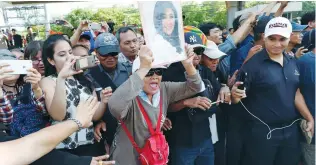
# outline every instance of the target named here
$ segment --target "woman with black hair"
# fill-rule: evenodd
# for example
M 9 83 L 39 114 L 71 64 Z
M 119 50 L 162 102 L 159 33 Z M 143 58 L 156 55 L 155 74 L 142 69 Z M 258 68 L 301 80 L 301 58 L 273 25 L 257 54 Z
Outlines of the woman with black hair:
M 181 20 L 182 19 L 178 17 L 177 11 L 172 1 L 157 1 L 154 8 L 153 19 L 154 26 L 156 31 L 156 34 L 154 39 L 153 44 L 154 45 L 152 50 L 154 54 L 159 54 L 159 56 L 163 56 L 156 60 L 164 59 L 165 62 L 167 58 L 169 62 L 175 62 L 174 56 L 175 57 L 176 57 L 184 52 L 183 49 L 184 45 L 181 45 L 180 39 L 179 35 L 180 36 L 184 34 L 179 34 L 179 19 Z
M 43 77 L 44 73 L 44 65 L 42 59 L 42 53 L 43 41 L 31 41 L 27 46 L 25 49 L 24 58 L 27 60 L 32 60 L 33 68 L 35 68 Z
M 44 98 L 42 91 L 39 84 L 41 77 L 40 73 L 34 68 L 29 69 L 27 75 L 19 75 L 5 74 L 6 72 L 9 73 L 13 71 L 8 64 L 6 64 L 4 60 L 18 60 L 9 50 L 2 49 L 0 52 L 0 73 L 3 76 L 0 76 L 0 122 L 10 128 L 9 134 L 18 137 L 27 135 L 27 134 L 35 132 L 44 127 L 48 124 L 48 119 L 41 116 L 37 118 L 39 113 L 47 116 L 47 113 L 45 109 Z M 20 118 L 24 118 L 25 120 L 29 120 L 30 111 L 37 112 L 32 114 L 32 119 L 37 120 L 34 124 L 31 121 L 21 122 Z M 16 109 L 22 104 L 31 104 L 35 106 Z M 26 87 L 29 87 L 29 92 L 26 96 L 23 92 Z M 27 103 L 21 100 L 26 98 L 29 99 Z M 19 121 L 17 118 L 19 115 Z
M 81 70 L 77 71 L 72 68 L 78 58 L 73 55 L 70 41 L 66 39 L 61 35 L 52 35 L 44 42 L 43 49 L 43 61 L 45 68 L 45 75 L 46 77 L 41 80 L 40 84 L 45 94 L 45 101 L 47 110 L 53 120 L 52 124 L 56 124 L 75 116 L 77 107 L 81 99 L 87 99 L 95 94 L 92 90 L 90 84 L 83 75 Z M 101 146 L 96 143 L 94 145 L 94 130 L 92 126 L 74 133 L 57 146 L 57 149 L 61 149 L 79 156 L 97 156 L 105 153 L 104 146 Z M 101 93 L 101 104 L 93 117 L 93 121 L 98 121 L 103 116 L 106 106 L 107 101 L 112 93 L 112 89 L 104 89 Z

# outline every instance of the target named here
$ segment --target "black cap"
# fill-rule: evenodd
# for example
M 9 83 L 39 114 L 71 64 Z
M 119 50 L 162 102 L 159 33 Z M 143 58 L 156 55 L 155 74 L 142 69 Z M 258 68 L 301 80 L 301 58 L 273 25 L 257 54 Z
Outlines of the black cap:
M 304 46 L 304 48 L 308 48 L 309 51 L 313 50 L 315 47 L 315 29 L 312 30 L 307 32 L 306 32 L 303 37 L 302 42 L 302 46 Z
M 268 23 L 273 17 L 269 16 L 264 16 L 266 15 L 262 16 L 261 16 L 258 21 L 256 25 L 253 29 L 254 33 L 263 33 L 265 32 L 265 28 Z

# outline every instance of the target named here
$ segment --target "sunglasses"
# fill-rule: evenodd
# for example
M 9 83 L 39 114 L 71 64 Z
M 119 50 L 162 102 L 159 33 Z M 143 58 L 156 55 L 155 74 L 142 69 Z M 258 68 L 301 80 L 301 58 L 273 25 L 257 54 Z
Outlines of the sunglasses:
M 114 52 L 109 52 L 111 53 L 104 54 L 100 54 L 100 56 L 105 57 L 111 56 L 114 57 L 118 55 L 118 53 Z
M 150 77 L 154 75 L 155 74 L 158 76 L 162 76 L 163 72 L 163 69 L 159 68 L 161 69 L 152 69 L 147 73 L 146 77 Z
M 203 55 L 205 49 L 201 47 L 197 47 L 195 48 L 194 48 L 193 52 L 197 55 Z

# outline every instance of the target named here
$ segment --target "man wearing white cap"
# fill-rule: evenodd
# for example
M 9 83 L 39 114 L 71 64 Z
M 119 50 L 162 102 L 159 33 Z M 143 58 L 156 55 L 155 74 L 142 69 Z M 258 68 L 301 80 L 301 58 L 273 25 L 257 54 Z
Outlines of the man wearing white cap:
M 266 26 L 264 36 L 265 48 L 254 56 L 246 63 L 242 66 L 235 84 L 232 89 L 232 99 L 233 103 L 241 103 L 244 109 L 243 121 L 245 120 L 245 125 L 244 134 L 246 143 L 244 156 L 243 165 L 298 165 L 300 158 L 300 132 L 298 125 L 300 117 L 296 110 L 297 109 L 300 114 L 307 122 L 306 126 L 304 130 L 313 133 L 314 131 L 314 120 L 306 105 L 303 97 L 299 89 L 299 72 L 295 60 L 283 52 L 288 45 L 290 36 L 292 32 L 292 25 L 288 19 L 281 17 L 277 17 L 270 20 Z
M 215 72 L 218 64 L 221 57 L 226 55 L 225 53 L 219 50 L 216 44 L 212 41 L 208 40 L 207 42 L 207 46 L 202 56 L 202 60 L 201 58 L 202 64 L 203 64 L 207 67 L 213 71 L 211 72 Z

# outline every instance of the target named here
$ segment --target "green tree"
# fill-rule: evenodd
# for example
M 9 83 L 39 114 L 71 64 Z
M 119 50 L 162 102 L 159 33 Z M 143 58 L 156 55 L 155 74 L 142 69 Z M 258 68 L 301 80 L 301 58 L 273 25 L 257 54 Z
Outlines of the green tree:
M 202 23 L 205 22 L 212 22 L 218 24 L 222 26 L 226 26 L 226 7 L 225 2 L 215 1 L 206 1 L 201 4 L 197 4 L 196 2 L 188 2 L 184 3 L 182 7 L 182 11 L 185 16 L 184 24 L 186 25 L 190 25 L 197 26 Z

